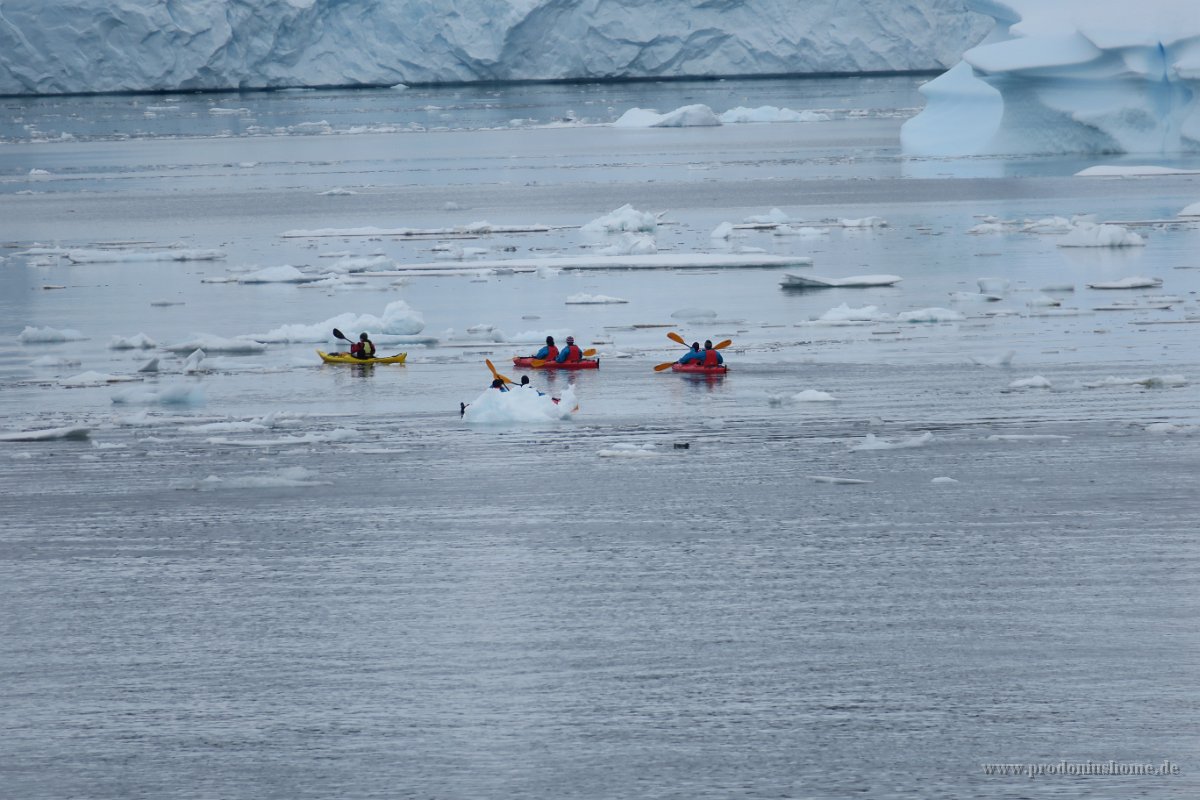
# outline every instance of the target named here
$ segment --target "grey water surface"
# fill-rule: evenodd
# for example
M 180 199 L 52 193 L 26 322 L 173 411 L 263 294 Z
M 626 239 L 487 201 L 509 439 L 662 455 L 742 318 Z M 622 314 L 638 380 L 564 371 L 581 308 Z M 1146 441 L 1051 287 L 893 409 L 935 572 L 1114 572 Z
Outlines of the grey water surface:
M 1200 228 L 1175 214 L 1200 198 L 1196 174 L 1089 180 L 1073 173 L 1098 163 L 1196 167 L 1192 157 L 903 160 L 897 130 L 920 103 L 914 78 L 562 87 L 0 100 L 0 434 L 77 426 L 90 438 L 0 442 L 0 794 L 16 798 L 933 798 L 1186 798 L 1200 791 L 1198 572 Z M 896 287 L 788 292 L 779 269 L 477 273 L 470 270 L 370 277 L 341 289 L 209 282 L 284 263 L 315 272 L 341 255 L 382 255 L 401 266 L 444 260 L 447 247 L 480 247 L 489 259 L 591 254 L 617 237 L 587 238 L 577 227 L 626 204 L 663 215 L 653 236 L 661 253 L 760 251 L 814 257 L 808 275 L 900 274 Z M 422 313 L 426 327 L 403 367 L 322 367 L 314 352 L 338 341 L 271 343 L 263 354 L 209 354 L 207 370 L 183 374 L 184 353 L 110 349 L 110 339 L 144 333 L 164 347 L 197 336 L 248 337 L 349 312 L 379 315 L 396 298 Z M 573 386 L 581 406 L 571 421 L 471 427 L 458 415 L 492 380 L 484 358 L 506 375 L 544 330 L 568 330 L 601 353 L 601 369 L 572 375 L 529 372 L 545 392 Z M 671 109 L 693 102 L 825 110 L 826 122 L 651 130 L 602 127 L 631 106 Z M 1145 247 L 1062 249 L 1055 237 L 1021 232 L 1019 221 L 1078 214 L 1127 224 Z M 680 355 L 666 335 L 732 340 L 724 379 L 689 379 L 651 369 Z M 547 232 L 444 237 L 281 236 L 291 230 L 455 227 L 479 222 L 557 226 Z M 67 249 L 159 250 L 176 246 L 221 249 L 220 261 L 72 263 Z M 826 232 L 798 237 L 751 230 L 721 241 L 711 231 L 775 209 Z M 846 326 L 813 321 L 837 306 L 878 307 L 878 320 Z M 114 402 L 123 390 L 185 388 L 183 403 Z M 1113 293 L 1085 286 L 1135 275 L 1162 277 L 1162 288 Z M 986 276 L 1010 281 L 996 303 L 954 299 Z M 1080 765 L 1165 765 L 1168 775 L 1080 774 Z M 25 328 L 73 329 L 86 338 L 68 343 L 21 343 Z M 897 313 L 934 307 L 962 313 L 956 322 L 899 323 Z M 577 292 L 621 297 L 623 305 L 565 305 Z M 88 370 L 131 381 L 76 387 L 68 379 Z M 987 216 L 1012 222 L 1002 234 L 967 233 Z M 843 228 L 838 221 L 872 216 L 886 227 Z M 1041 375 L 1050 388 L 1015 389 L 1014 381 Z M 993 764 L 1044 774 L 988 775 Z M 1011 366 L 975 365 L 1012 350 Z M 804 403 L 806 388 L 837 399 Z

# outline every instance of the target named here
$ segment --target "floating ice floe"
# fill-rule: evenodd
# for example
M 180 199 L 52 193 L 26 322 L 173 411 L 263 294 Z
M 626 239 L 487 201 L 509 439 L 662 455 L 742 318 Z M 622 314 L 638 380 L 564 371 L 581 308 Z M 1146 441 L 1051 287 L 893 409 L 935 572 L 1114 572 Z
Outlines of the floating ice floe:
M 999 356 L 991 357 L 984 357 L 968 356 L 972 363 L 978 366 L 982 366 L 992 368 L 1010 367 L 1015 354 L 1015 350 L 1010 350 Z
M 639 211 L 627 204 L 609 213 L 597 218 L 581 226 L 581 231 L 587 233 L 654 232 L 657 228 L 659 216 L 648 212 Z
M 307 275 L 292 265 L 282 265 L 274 267 L 270 267 L 237 276 L 237 282 L 245 284 L 288 283 L 306 283 L 318 280 L 317 276 Z
M 193 374 L 202 371 L 202 364 L 206 357 L 206 352 L 202 349 L 196 349 L 187 356 L 181 368 L 181 372 L 185 374 Z
M 177 249 L 156 251 L 108 250 L 81 250 L 69 250 L 66 254 L 67 259 L 74 263 L 103 263 L 185 261 L 207 261 L 225 259 L 225 253 L 215 249 Z
M 917 448 L 928 445 L 934 438 L 932 432 L 927 431 L 922 434 L 898 441 L 892 442 L 880 439 L 871 433 L 866 434 L 864 441 L 851 447 L 850 451 L 868 451 Z
M 132 337 L 113 336 L 110 341 L 109 348 L 118 350 L 137 349 L 152 349 L 158 346 L 156 342 L 148 337 L 145 333 L 140 332 Z
M 63 440 L 81 440 L 88 439 L 90 435 L 90 428 L 83 426 L 65 426 L 61 427 L 15 432 L 0 433 L 0 441 L 11 442 L 25 442 Z
M 819 276 L 803 276 L 790 273 L 784 273 L 781 285 L 785 288 L 813 289 L 818 288 L 862 288 L 890 286 L 903 280 L 900 276 L 885 274 L 863 275 L 850 276 L 842 278 L 831 278 Z
M 332 228 L 312 229 L 296 229 L 285 231 L 279 235 L 283 238 L 374 237 L 418 237 L 515 233 L 537 233 L 555 230 L 554 226 L 537 224 L 525 225 L 495 225 L 485 222 L 476 222 L 464 226 L 437 228 L 382 228 L 369 226 L 343 229 Z
M 268 439 L 233 439 L 222 437 L 211 437 L 205 440 L 208 444 L 221 445 L 229 445 L 247 447 L 274 447 L 341 442 L 358 438 L 359 434 L 354 430 L 343 428 L 338 428 L 322 433 L 311 433 L 300 436 L 285 436 Z
M 1145 246 L 1145 241 L 1142 236 L 1119 225 L 1105 224 L 1095 224 L 1079 223 L 1057 243 L 1059 247 L 1122 247 Z
M 49 368 L 76 367 L 81 365 L 81 359 L 72 357 L 43 355 L 32 360 L 29 364 L 30 367 L 39 368 Z
M 1004 299 L 1002 296 L 975 292 L 954 291 L 949 293 L 952 301 L 957 302 L 977 303 L 984 302 L 998 302 Z
M 1157 434 L 1179 434 L 1188 435 L 1200 433 L 1200 425 L 1175 423 L 1160 422 L 1147 424 L 1143 429 L 1147 432 Z
M 788 395 L 768 395 L 768 403 L 773 406 L 781 406 L 786 404 L 820 402 L 836 402 L 837 398 L 830 394 L 822 391 L 810 389 L 806 389 L 799 392 Z
M 1091 283 L 1087 284 L 1087 288 L 1106 290 L 1140 289 L 1145 288 L 1158 288 L 1162 286 L 1163 282 L 1162 278 L 1150 278 L 1138 276 L 1131 276 L 1114 281 Z
M 706 104 L 695 104 L 682 107 L 662 115 L 651 109 L 632 108 L 625 112 L 619 119 L 612 123 L 612 127 L 639 128 L 668 127 L 697 127 L 720 126 L 722 122 Z
M 758 227 L 771 227 L 785 224 L 792 221 L 788 214 L 775 206 L 765 214 L 761 215 L 752 215 L 744 218 L 743 222 L 745 226 Z
M 626 231 L 621 233 L 618 240 L 597 251 L 598 255 L 611 256 L 640 255 L 650 255 L 658 252 L 658 248 L 653 236 L 642 234 L 638 234 Z
M 598 451 L 597 456 L 607 458 L 637 458 L 654 457 L 659 455 L 652 443 L 638 444 L 617 443 L 608 448 Z
M 471 424 L 541 423 L 569 419 L 578 406 L 574 390 L 568 386 L 557 403 L 548 395 L 525 389 L 516 388 L 503 392 L 493 389 L 487 389 L 473 401 L 464 408 L 462 416 L 464 422 Z
M 1065 234 L 1075 229 L 1075 226 L 1071 219 L 1059 216 L 1052 216 L 1025 223 L 1021 230 L 1023 232 L 1045 234 Z
M 584 293 L 578 293 L 566 297 L 565 304 L 624 304 L 629 302 L 628 300 L 604 295 L 595 295 Z
M 1143 388 L 1167 388 L 1187 386 L 1189 382 L 1185 376 L 1177 374 L 1158 376 L 1152 376 L 1140 378 L 1119 378 L 1110 376 L 1098 381 L 1081 382 L 1081 386 L 1088 389 L 1127 386 L 1139 386 Z
M 871 484 L 873 481 L 867 480 L 831 476 L 811 475 L 805 475 L 804 477 L 815 482 L 828 484 L 843 485 L 856 485 Z
M 931 480 L 931 484 L 956 484 L 960 482 L 952 477 L 944 476 L 939 476 L 941 477 L 936 477 Z
M 60 379 L 59 384 L 66 387 L 76 388 L 101 386 L 113 383 L 137 381 L 142 379 L 136 376 L 101 373 L 94 371 L 87 371 L 76 375 Z
M 24 344 L 50 344 L 84 340 L 88 338 L 75 329 L 58 329 L 47 327 L 38 327 L 26 326 L 17 337 L 18 341 Z
M 1200 201 L 1187 206 L 1178 213 L 1178 216 L 1187 217 L 1195 217 L 1200 216 Z
M 960 321 L 966 319 L 960 312 L 939 307 L 932 307 L 899 313 L 895 317 L 895 321 L 899 322 L 922 323 L 936 323 Z
M 985 277 L 977 279 L 977 283 L 980 293 L 992 295 L 1002 295 L 1008 291 L 1010 284 L 1009 280 L 1005 278 L 995 277 Z
M 719 224 L 710 234 L 710 239 L 724 240 L 729 239 L 733 233 L 734 227 L 730 222 L 726 221 Z
M 796 111 L 786 108 L 765 105 L 755 108 L 735 107 L 719 115 L 720 121 L 725 124 L 760 123 L 784 123 L 828 121 L 830 118 L 828 114 L 806 110 L 802 111 Z
M 357 191 L 345 188 L 337 187 L 320 192 L 317 192 L 318 196 L 349 196 L 358 194 Z
M 827 311 L 816 320 L 801 324 L 816 324 L 839 325 L 876 322 L 891 320 L 890 316 L 880 311 L 876 305 L 870 305 L 852 309 L 848 304 L 844 303 Z
M 188 487 L 200 491 L 209 491 L 227 489 L 292 488 L 332 485 L 331 481 L 320 479 L 319 474 L 299 466 L 280 469 L 273 473 L 263 474 L 257 473 L 240 475 L 224 478 L 212 475 Z
M 1139 177 L 1173 175 L 1191 175 L 1200 174 L 1200 170 L 1193 170 L 1153 165 L 1099 165 L 1083 169 L 1074 175 L 1078 177 Z
M 827 236 L 830 232 L 829 228 L 821 227 L 785 225 L 776 226 L 773 231 L 773 235 L 778 236 L 815 237 Z
M 1014 381 L 1009 384 L 1009 389 L 1026 389 L 1041 388 L 1046 389 L 1051 388 L 1051 382 L 1043 376 L 1037 375 L 1028 378 L 1020 379 Z
M 845 228 L 867 228 L 888 227 L 887 221 L 880 217 L 876 216 L 869 216 L 864 218 L 852 219 L 839 219 L 838 224 Z
M 1048 296 L 1043 294 L 1026 301 L 1027 306 L 1033 308 L 1047 308 L 1058 307 L 1062 305 L 1062 301 L 1060 299 Z
M 608 255 L 552 256 L 540 258 L 474 261 L 470 263 L 474 269 L 509 269 L 515 272 L 541 272 L 545 270 L 643 270 L 666 269 L 738 269 L 812 266 L 812 257 L 741 252 L 737 253 L 659 253 L 647 255 Z M 462 268 L 460 266 L 436 261 L 397 266 L 397 272 L 436 272 Z
M 425 327 L 424 316 L 399 299 L 388 303 L 382 315 L 356 314 L 348 312 L 317 323 L 301 323 L 284 325 L 252 338 L 257 342 L 286 343 L 308 342 L 313 343 L 330 341 L 332 328 L 343 329 L 356 338 L 358 332 L 370 332 L 373 342 L 386 344 L 409 343 L 414 341 L 408 338 L 420 333 Z
M 228 338 L 207 334 L 200 334 L 194 338 L 183 342 L 164 346 L 164 349 L 177 354 L 191 353 L 198 349 L 210 352 L 233 353 L 261 353 L 266 351 L 267 345 L 259 341 L 239 338 Z
M 1070 439 L 1070 436 L 1049 434 L 994 434 L 986 437 L 986 441 L 999 442 L 1026 442 L 1030 443 L 1060 441 L 1066 441 Z
M 112 403 L 120 405 L 146 405 L 199 406 L 204 404 L 205 398 L 203 387 L 198 384 L 188 383 L 177 383 L 159 388 L 136 388 L 119 391 L 110 396 Z
M 1073 284 L 1065 283 L 1061 283 L 1057 284 L 1048 284 L 1040 289 L 1041 292 L 1065 293 L 1071 293 L 1075 291 L 1075 287 Z

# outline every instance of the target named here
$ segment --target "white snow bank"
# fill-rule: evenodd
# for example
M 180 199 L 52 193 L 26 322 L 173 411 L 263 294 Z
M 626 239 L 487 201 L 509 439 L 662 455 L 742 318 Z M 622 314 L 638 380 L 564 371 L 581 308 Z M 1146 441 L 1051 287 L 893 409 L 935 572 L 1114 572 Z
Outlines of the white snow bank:
M 893 442 L 879 439 L 873 434 L 867 433 L 863 442 L 850 447 L 850 451 L 870 451 L 913 448 L 927 446 L 934 438 L 932 432 L 927 431 L 919 435 Z
M 66 253 L 67 259 L 74 263 L 113 263 L 136 262 L 185 261 L 204 261 L 225 259 L 225 252 L 213 249 L 173 249 L 161 251 L 99 250 L 71 250 Z
M 695 104 L 682 107 L 662 115 L 650 109 L 633 108 L 625 112 L 619 119 L 612 123 L 612 127 L 633 128 L 717 127 L 723 123 L 706 104 Z
M 628 300 L 604 295 L 595 295 L 584 293 L 577 293 L 567 297 L 565 303 L 568 304 L 624 304 L 629 302 Z
M 49 327 L 38 327 L 26 326 L 17 337 L 18 341 L 24 344 L 50 344 L 84 340 L 88 338 L 75 329 L 57 329 Z
M 489 388 L 468 405 L 463 414 L 463 421 L 470 424 L 489 424 L 536 423 L 569 419 L 573 410 L 577 408 L 577 401 L 573 388 L 568 387 L 562 394 L 560 401 L 556 404 L 550 396 L 526 390 L 514 389 L 504 392 Z
M 719 117 L 720 122 L 727 124 L 750 123 L 812 122 L 825 121 L 830 119 L 828 114 L 806 110 L 802 111 L 796 111 L 786 108 L 764 105 L 756 108 L 736 107 L 723 113 Z

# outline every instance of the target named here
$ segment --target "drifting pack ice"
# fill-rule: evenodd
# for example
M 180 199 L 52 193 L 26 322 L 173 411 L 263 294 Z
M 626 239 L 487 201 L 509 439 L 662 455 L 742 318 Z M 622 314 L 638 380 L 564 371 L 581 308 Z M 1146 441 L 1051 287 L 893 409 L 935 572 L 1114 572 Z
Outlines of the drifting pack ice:
M 983 43 L 965 52 L 961 63 L 920 89 L 929 100 L 926 109 L 903 125 L 901 140 L 906 155 L 949 156 L 1036 153 L 1176 153 L 1200 150 L 1200 13 L 1194 0 L 1152 0 L 1135 6 L 1123 0 L 967 0 L 967 6 L 994 17 L 996 27 Z
M 520 80 L 876 72 L 943 69 L 988 32 L 988 18 L 963 12 L 961 0 L 805 0 L 747 0 L 740 2 L 672 0 L 638 3 L 616 0 L 564 3 L 554 0 L 412 0 L 384 3 L 350 3 L 343 0 L 191 0 L 187 3 L 63 0 L 5 0 L 0 5 L 0 94 L 48 94 L 125 91 L 238 89 Z

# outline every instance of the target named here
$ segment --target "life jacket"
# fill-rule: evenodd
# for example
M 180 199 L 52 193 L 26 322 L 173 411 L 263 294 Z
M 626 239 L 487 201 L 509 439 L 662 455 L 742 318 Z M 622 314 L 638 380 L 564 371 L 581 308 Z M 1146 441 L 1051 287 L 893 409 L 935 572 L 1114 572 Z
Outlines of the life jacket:
M 571 344 L 566 346 L 566 356 L 563 362 L 571 362 L 580 361 L 582 358 L 582 350 L 575 344 Z
M 544 360 L 556 360 L 559 354 L 559 348 L 555 345 L 546 345 L 547 353 Z
M 357 357 L 365 359 L 374 357 L 376 351 L 372 342 L 368 341 L 361 341 L 351 346 L 351 353 Z
M 707 349 L 703 351 L 704 358 L 702 362 L 703 366 L 717 366 L 720 362 L 718 361 L 719 353 L 714 349 Z

